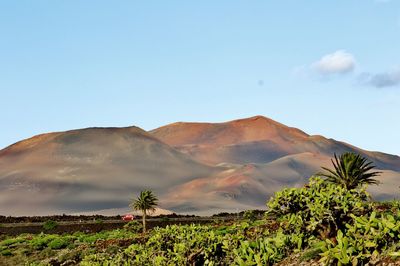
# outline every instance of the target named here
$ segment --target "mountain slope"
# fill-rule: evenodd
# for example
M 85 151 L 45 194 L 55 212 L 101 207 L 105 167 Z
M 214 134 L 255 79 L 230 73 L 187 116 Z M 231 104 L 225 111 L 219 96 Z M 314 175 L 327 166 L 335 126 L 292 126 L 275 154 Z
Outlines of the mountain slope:
M 286 126 L 267 118 L 259 116 L 222 123 L 175 123 L 150 131 L 151 134 L 168 144 L 200 161 L 212 165 L 224 166 L 229 169 L 214 176 L 193 180 L 174 190 L 184 192 L 177 196 L 168 195 L 168 201 L 172 207 L 181 210 L 210 209 L 214 202 L 223 202 L 225 207 L 231 210 L 240 203 L 262 208 L 269 197 L 276 191 L 284 187 L 292 187 L 301 186 L 307 182 L 308 177 L 321 171 L 321 166 L 331 167 L 331 159 L 335 153 L 352 152 L 359 153 L 373 161 L 377 167 L 384 171 L 379 178 L 382 183 L 379 187 L 371 186 L 369 190 L 377 199 L 391 199 L 398 196 L 397 188 L 400 183 L 400 157 L 383 153 L 367 151 L 353 146 L 349 144 L 320 136 L 311 136 L 297 129 Z M 186 191 L 200 191 L 207 196 L 200 200 L 196 194 Z
M 248 118 L 222 123 L 175 123 L 147 132 L 137 127 L 117 128 L 92 128 L 45 134 L 21 141 L 0 151 L 0 215 L 38 215 L 60 213 L 108 213 L 119 210 L 126 210 L 131 198 L 143 189 L 153 189 L 160 199 L 161 208 L 177 212 L 204 214 L 210 214 L 225 211 L 231 212 L 252 208 L 263 208 L 268 199 L 274 192 L 283 188 L 303 186 L 310 176 L 320 171 L 322 166 L 330 167 L 333 154 L 348 151 L 356 152 L 368 157 L 383 171 L 380 186 L 371 186 L 370 190 L 377 199 L 391 199 L 397 196 L 400 183 L 400 157 L 383 153 L 366 151 L 345 143 L 319 136 L 311 136 L 298 129 L 289 127 L 262 116 Z
M 334 153 L 338 154 L 349 151 L 359 153 L 369 158 L 380 168 L 400 171 L 400 157 L 383 153 L 366 151 L 345 143 L 326 138 L 322 136 L 311 136 L 298 129 L 289 127 L 262 116 L 256 116 L 254 117 L 231 121 L 223 123 L 176 123 L 164 126 L 149 132 L 157 138 L 183 152 L 194 157 L 200 161 L 211 164 L 228 163 L 242 164 L 251 163 L 268 163 L 284 156 L 308 152 L 323 155 L 328 157 L 332 157 Z
M 0 214 L 47 214 L 55 211 L 69 213 L 74 212 L 126 207 L 131 197 L 143 188 L 150 188 L 160 195 L 170 186 L 211 174 L 216 170 L 201 164 L 156 139 L 141 129 L 134 127 L 128 128 L 93 128 L 40 135 L 13 145 L 0 152 Z

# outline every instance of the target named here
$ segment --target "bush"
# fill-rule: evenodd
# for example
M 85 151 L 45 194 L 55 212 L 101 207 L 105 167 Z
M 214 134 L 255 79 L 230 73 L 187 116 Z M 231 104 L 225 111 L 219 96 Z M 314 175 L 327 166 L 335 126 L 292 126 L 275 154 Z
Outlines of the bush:
M 0 247 L 4 247 L 2 246 L 8 247 L 14 245 L 18 243 L 21 243 L 25 241 L 25 238 L 21 237 L 15 237 L 17 238 L 12 238 L 6 239 L 0 242 Z
M 47 244 L 48 247 L 52 249 L 59 249 L 67 247 L 69 244 L 70 242 L 65 238 L 59 237 L 54 239 Z
M 348 190 L 338 185 L 325 182 L 319 178 L 311 178 L 309 185 L 302 188 L 295 188 L 285 189 L 276 193 L 267 204 L 268 208 L 267 215 L 271 215 L 276 216 L 281 225 L 286 231 L 286 233 L 305 233 L 310 236 L 317 236 L 323 239 L 336 236 L 337 232 L 345 229 L 347 223 L 352 223 L 355 216 L 359 216 L 368 213 L 371 209 L 371 204 L 367 201 L 369 196 L 364 189 L 356 190 Z
M 58 237 L 59 236 L 53 235 L 40 234 L 36 236 L 29 241 L 29 245 L 34 249 L 39 250 L 46 248 L 49 243 Z
M 142 232 L 143 231 L 143 227 L 142 223 L 141 223 L 138 221 L 131 221 L 129 222 L 123 226 L 124 229 L 131 232 L 138 233 Z
M 256 212 L 253 210 L 248 210 L 244 212 L 243 217 L 243 218 L 248 220 L 252 222 L 254 222 L 257 218 Z
M 50 220 L 46 221 L 43 225 L 43 229 L 47 231 L 50 230 L 55 229 L 58 225 L 58 223 L 52 220 Z
M 6 250 L 1 251 L 1 255 L 4 256 L 11 256 L 12 254 L 12 252 L 10 250 L 6 249 Z
M 170 220 L 170 218 L 166 217 L 162 217 L 161 220 L 163 222 L 169 222 Z
M 396 255 L 397 246 L 400 240 L 400 214 L 398 211 L 395 215 L 383 213 L 378 215 L 375 211 L 361 217 L 353 216 L 354 220 L 354 225 L 347 224 L 346 230 L 338 232 L 334 242 L 328 239 L 318 244 L 321 251 L 321 262 L 326 263 L 339 263 L 344 264 L 353 263 L 353 265 L 364 264 L 376 260 L 381 253 L 390 256 Z
M 225 256 L 224 246 L 231 250 L 230 245 L 238 245 L 238 240 L 229 239 L 227 235 L 216 234 L 212 226 L 186 225 L 179 226 L 173 225 L 165 228 L 156 228 L 152 230 L 150 236 L 145 243 L 137 243 L 130 246 L 122 253 L 116 254 L 112 259 L 101 254 L 87 256 L 81 265 L 119 265 L 125 263 L 128 265 L 165 265 L 169 264 L 174 265 L 210 265 L 214 262 L 222 261 Z
M 301 188 L 285 189 L 275 194 L 268 203 L 267 220 L 252 221 L 257 212 L 248 210 L 242 214 L 248 219 L 240 222 L 224 222 L 218 219 L 218 224 L 202 225 L 174 225 L 163 228 L 154 228 L 145 235 L 138 234 L 141 230 L 141 223 L 137 221 L 129 222 L 121 229 L 91 234 L 79 232 L 64 236 L 46 234 L 21 236 L 0 241 L 0 252 L 5 256 L 21 254 L 21 248 L 34 247 L 30 259 L 57 257 L 58 262 L 85 265 L 220 265 L 273 265 L 294 254 L 289 260 L 289 264 L 295 265 L 301 261 L 307 261 L 311 264 L 340 265 L 382 265 L 400 256 L 400 205 L 397 201 L 372 204 L 364 189 L 348 190 L 334 184 L 327 183 L 318 178 L 312 178 L 308 185 Z M 77 247 L 73 250 L 55 251 L 66 247 Z M 38 263 L 48 262 L 44 260 Z
M 294 249 L 296 250 L 300 250 L 303 244 L 303 236 L 298 234 L 286 235 L 282 233 L 282 230 L 279 230 L 276 235 L 272 237 L 260 238 L 253 241 L 243 240 L 245 241 L 240 241 L 240 246 L 236 249 L 232 250 L 235 255 L 235 261 L 236 265 L 271 265 L 280 261 L 287 256 L 290 251 Z

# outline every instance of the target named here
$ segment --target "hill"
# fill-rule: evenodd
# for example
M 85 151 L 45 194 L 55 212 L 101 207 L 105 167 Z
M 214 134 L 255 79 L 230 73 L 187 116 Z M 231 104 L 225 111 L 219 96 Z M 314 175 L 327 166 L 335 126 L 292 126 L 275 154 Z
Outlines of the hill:
M 141 190 L 147 188 L 153 189 L 160 198 L 161 208 L 180 213 L 209 214 L 225 211 L 231 212 L 252 208 L 263 208 L 267 199 L 276 191 L 284 187 L 299 187 L 307 182 L 308 177 L 320 171 L 322 166 L 330 166 L 330 160 L 334 153 L 350 151 L 359 153 L 373 161 L 384 172 L 380 178 L 382 184 L 378 187 L 371 187 L 370 190 L 376 199 L 390 199 L 397 196 L 400 182 L 400 157 L 383 153 L 367 151 L 342 142 L 320 136 L 312 136 L 298 129 L 289 127 L 265 117 L 258 116 L 222 123 L 173 123 L 148 132 L 136 127 L 118 128 L 91 128 L 39 135 L 12 145 L 0 151 L 0 213 L 4 215 L 36 215 L 69 213 L 108 213 L 126 208 L 131 198 Z
M 216 169 L 197 162 L 156 139 L 140 128 L 134 127 L 126 128 L 92 128 L 40 135 L 17 143 L 8 147 L 0 152 L 0 213 L 8 215 L 36 215 L 56 213 L 73 213 L 126 207 L 133 195 L 145 188 L 150 188 L 160 195 L 174 185 L 212 174 Z

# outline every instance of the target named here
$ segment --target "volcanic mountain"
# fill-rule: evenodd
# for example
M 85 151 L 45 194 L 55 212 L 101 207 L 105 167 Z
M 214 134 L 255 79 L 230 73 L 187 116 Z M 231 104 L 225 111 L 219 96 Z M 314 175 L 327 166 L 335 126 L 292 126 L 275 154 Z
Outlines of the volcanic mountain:
M 321 166 L 331 167 L 331 159 L 334 154 L 340 154 L 344 152 L 356 152 L 372 160 L 377 167 L 382 170 L 381 185 L 377 187 L 371 186 L 369 190 L 376 199 L 391 199 L 398 194 L 397 188 L 400 183 L 400 157 L 383 153 L 366 151 L 346 143 L 323 137 L 318 135 L 312 136 L 296 128 L 292 128 L 262 116 L 257 116 L 248 118 L 221 123 L 188 123 L 182 122 L 170 124 L 151 131 L 152 135 L 184 153 L 208 165 L 223 166 L 230 169 L 222 173 L 225 176 L 207 177 L 191 181 L 191 191 L 201 190 L 205 193 L 212 191 L 239 199 L 252 205 L 260 204 L 263 200 L 263 195 L 270 196 L 273 192 L 283 187 L 300 186 L 304 184 L 309 176 L 321 171 Z M 182 201 L 182 197 L 177 197 L 176 205 Z M 181 191 L 188 191 L 187 187 L 183 187 Z M 231 182 L 237 182 L 233 186 Z M 230 185 L 224 186 L 220 183 Z
M 8 147 L 0 152 L 0 214 L 34 215 L 56 213 L 69 213 L 127 207 L 133 195 L 138 193 L 141 189 L 150 188 L 160 195 L 171 187 L 201 177 L 210 175 L 217 171 L 214 168 L 201 164 L 158 140 L 140 128 L 134 127 L 126 128 L 92 128 L 40 135 L 17 143 Z
M 262 116 L 257 116 L 223 123 L 176 123 L 169 125 L 150 131 L 152 135 L 179 150 L 205 163 L 211 164 L 228 163 L 240 164 L 253 163 L 268 163 L 284 156 L 305 153 L 309 153 L 331 157 L 335 153 L 339 154 L 347 151 L 356 152 L 368 157 L 376 163 L 380 168 L 400 171 L 400 157 L 376 152 L 369 152 L 342 142 L 337 141 L 320 136 L 311 136 L 296 128 L 289 127 Z
M 23 215 L 34 215 L 60 213 L 96 212 L 126 208 L 131 198 L 141 190 L 146 188 L 154 190 L 159 197 L 162 208 L 182 213 L 208 214 L 224 211 L 233 211 L 251 208 L 263 208 L 267 199 L 276 191 L 283 187 L 302 186 L 310 176 L 320 171 L 322 166 L 330 166 L 330 159 L 333 155 L 348 151 L 359 153 L 373 161 L 382 172 L 381 185 L 369 188 L 373 195 L 378 199 L 389 199 L 397 196 L 400 179 L 400 157 L 383 153 L 367 151 L 342 142 L 320 136 L 311 136 L 298 129 L 289 127 L 262 116 L 248 118 L 221 123 L 173 123 L 148 132 L 136 127 L 118 128 L 92 128 L 39 135 L 12 145 L 0 151 L 0 214 Z

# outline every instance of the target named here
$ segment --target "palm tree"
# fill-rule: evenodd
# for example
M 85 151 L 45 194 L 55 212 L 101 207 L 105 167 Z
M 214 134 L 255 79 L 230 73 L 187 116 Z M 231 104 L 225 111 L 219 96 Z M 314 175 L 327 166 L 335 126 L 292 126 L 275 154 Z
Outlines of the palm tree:
M 334 167 L 334 170 L 323 167 L 322 168 L 328 172 L 318 174 L 325 178 L 326 181 L 338 184 L 348 189 L 353 189 L 358 187 L 363 184 L 379 184 L 378 180 L 373 178 L 377 176 L 382 172 L 370 171 L 375 168 L 372 162 L 361 156 L 361 155 L 350 152 L 346 152 L 338 157 L 334 153 L 334 159 L 331 160 Z
M 135 210 L 140 211 L 142 212 L 143 232 L 144 234 L 146 231 L 146 220 L 147 212 L 154 212 L 156 207 L 158 203 L 158 199 L 157 198 L 153 193 L 153 192 L 149 190 L 145 190 L 140 192 L 140 194 L 137 199 L 134 199 L 130 206 Z

